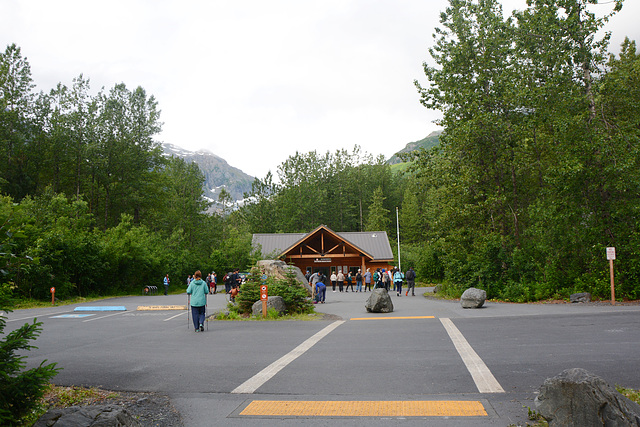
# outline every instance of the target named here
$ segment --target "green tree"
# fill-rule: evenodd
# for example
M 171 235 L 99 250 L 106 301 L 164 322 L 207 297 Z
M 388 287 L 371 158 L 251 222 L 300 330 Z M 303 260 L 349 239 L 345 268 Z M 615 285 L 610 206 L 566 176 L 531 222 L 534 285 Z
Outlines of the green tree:
M 42 329 L 42 323 L 34 319 L 32 324 L 27 323 L 5 335 L 6 319 L 5 315 L 0 315 L 0 366 L 0 424 L 7 426 L 14 426 L 23 425 L 24 420 L 38 405 L 40 399 L 43 395 L 49 382 L 59 371 L 55 364 L 48 364 L 44 361 L 34 368 L 26 370 L 26 356 L 24 352 L 36 348 L 29 343 L 38 337 Z M 13 237 L 18 230 L 12 229 L 10 220 L 11 212 L 6 209 L 2 209 L 0 221 L 0 311 L 10 312 L 10 301 L 14 280 L 18 269 L 24 268 L 23 262 L 17 262 L 19 256 L 13 252 L 15 245 Z M 28 258 L 23 260 L 28 263 Z
M 21 49 L 14 44 L 10 44 L 0 56 L 0 187 L 6 193 L 19 200 L 32 190 L 34 181 L 29 169 L 28 156 L 32 133 L 31 117 L 33 110 L 34 96 L 32 92 L 34 85 L 32 81 L 30 65 L 26 58 L 22 56 Z
M 390 223 L 389 210 L 384 207 L 384 202 L 385 198 L 381 187 L 374 189 L 371 205 L 365 226 L 366 231 L 387 231 Z

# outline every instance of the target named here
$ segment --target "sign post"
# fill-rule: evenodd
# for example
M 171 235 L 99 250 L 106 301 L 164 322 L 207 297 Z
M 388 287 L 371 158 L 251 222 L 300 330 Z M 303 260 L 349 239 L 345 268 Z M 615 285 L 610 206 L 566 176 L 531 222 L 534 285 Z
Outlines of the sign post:
M 260 292 L 262 304 L 262 314 L 263 318 L 266 318 L 267 312 L 268 291 L 268 286 L 266 285 L 261 285 L 261 290 Z
M 52 297 L 52 305 L 54 305 L 55 301 L 55 287 L 51 287 L 50 290 Z
M 615 247 L 607 247 L 606 249 L 607 257 L 608 261 L 609 259 L 610 269 L 611 294 L 611 304 L 615 306 L 615 298 L 614 275 L 614 271 L 613 262 L 616 258 Z

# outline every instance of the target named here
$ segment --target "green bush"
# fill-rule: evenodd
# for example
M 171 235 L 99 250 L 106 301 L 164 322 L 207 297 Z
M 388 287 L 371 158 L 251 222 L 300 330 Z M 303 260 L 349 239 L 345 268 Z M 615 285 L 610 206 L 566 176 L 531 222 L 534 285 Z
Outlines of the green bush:
M 276 280 L 272 277 L 268 277 L 264 281 L 258 268 L 254 267 L 248 277 L 246 282 L 242 285 L 240 293 L 236 299 L 240 312 L 247 314 L 251 313 L 252 307 L 255 302 L 260 300 L 260 285 L 265 284 L 268 286 L 268 293 L 272 296 L 276 295 L 282 297 L 287 308 L 286 314 L 291 314 L 308 313 L 313 311 L 313 306 L 310 300 L 308 291 L 298 283 L 292 270 L 288 272 L 285 279 Z

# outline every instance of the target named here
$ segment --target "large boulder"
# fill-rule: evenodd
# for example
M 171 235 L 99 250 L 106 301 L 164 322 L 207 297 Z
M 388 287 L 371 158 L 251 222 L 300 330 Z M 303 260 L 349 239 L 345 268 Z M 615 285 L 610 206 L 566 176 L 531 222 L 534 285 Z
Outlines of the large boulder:
M 586 426 L 640 426 L 640 406 L 619 393 L 616 389 L 607 384 L 603 379 L 581 368 L 572 368 L 564 371 L 555 377 L 545 380 L 535 400 L 535 405 L 538 412 L 549 422 L 549 426 L 581 427 Z
M 71 426 L 78 427 L 126 427 L 124 426 L 137 427 L 142 425 L 125 409 L 116 405 L 93 405 L 91 406 L 73 406 L 68 408 L 48 410 L 34 425 L 34 427 L 53 427 L 51 426 L 67 427 Z
M 267 305 L 267 309 L 272 308 L 278 311 L 281 316 L 286 310 L 286 306 L 284 301 L 281 296 L 268 296 Z M 260 300 L 255 302 L 252 306 L 252 314 L 258 316 L 262 316 L 262 301 Z
M 580 293 L 570 294 L 570 302 L 573 303 L 586 303 L 591 302 L 591 294 L 587 292 L 584 292 Z
M 312 290 L 307 280 L 301 270 L 297 266 L 287 265 L 284 261 L 278 260 L 261 260 L 257 262 L 257 266 L 261 271 L 264 270 L 268 277 L 274 277 L 278 279 L 285 279 L 288 269 L 294 272 L 296 280 L 311 294 Z
M 380 313 L 388 313 L 393 312 L 393 304 L 390 296 L 385 288 L 375 288 L 371 293 L 365 305 L 367 312 Z
M 486 291 L 480 289 L 474 288 L 470 288 L 465 290 L 461 297 L 460 303 L 463 308 L 481 308 L 486 300 Z

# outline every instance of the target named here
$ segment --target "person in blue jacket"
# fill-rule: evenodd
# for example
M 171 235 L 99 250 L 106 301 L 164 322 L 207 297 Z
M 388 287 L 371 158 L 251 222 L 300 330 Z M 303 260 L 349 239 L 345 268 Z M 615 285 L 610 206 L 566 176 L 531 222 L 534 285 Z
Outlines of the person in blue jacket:
M 404 277 L 404 274 L 398 269 L 396 269 L 393 275 L 394 287 L 395 287 L 397 292 L 397 296 L 401 296 L 402 290 L 402 285 Z
M 201 273 L 199 270 L 194 273 L 194 280 L 192 280 L 187 289 L 187 294 L 191 295 L 190 302 L 192 312 L 192 316 L 195 329 L 195 332 L 204 331 L 205 312 L 206 302 L 206 296 L 208 293 L 208 287 L 205 281 L 201 277 Z

